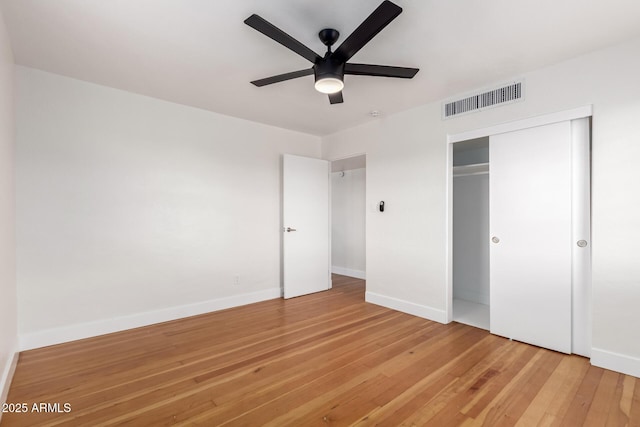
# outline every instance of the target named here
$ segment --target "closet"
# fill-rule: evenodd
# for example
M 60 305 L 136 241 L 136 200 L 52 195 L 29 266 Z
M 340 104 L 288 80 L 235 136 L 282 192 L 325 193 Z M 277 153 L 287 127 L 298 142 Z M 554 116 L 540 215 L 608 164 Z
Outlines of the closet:
M 337 274 L 362 279 L 366 278 L 366 154 L 352 157 L 331 161 L 331 272 Z
M 456 143 L 453 147 L 453 308 L 453 319 L 462 323 L 489 330 L 490 326 L 489 305 L 490 300 L 489 275 L 489 137 Z
M 494 334 L 563 352 L 590 355 L 590 305 L 589 118 L 563 121 L 495 134 L 484 138 L 455 143 L 453 149 L 453 251 L 452 268 L 453 320 L 490 330 Z

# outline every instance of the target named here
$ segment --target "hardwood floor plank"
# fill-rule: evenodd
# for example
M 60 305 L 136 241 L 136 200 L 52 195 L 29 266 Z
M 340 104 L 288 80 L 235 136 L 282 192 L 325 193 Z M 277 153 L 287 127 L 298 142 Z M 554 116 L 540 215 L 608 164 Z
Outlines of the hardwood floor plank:
M 364 281 L 334 274 L 332 290 L 289 300 L 278 299 L 21 353 L 7 402 L 71 404 L 71 412 L 4 413 L 1 426 L 133 426 L 194 425 L 217 426 L 266 425 L 279 426 L 444 426 L 471 425 L 572 426 L 593 425 L 638 426 L 640 418 L 640 386 L 637 379 L 590 366 L 586 358 L 568 356 L 494 336 L 485 331 L 456 323 L 444 325 L 364 302 Z
M 308 346 L 300 348 L 276 358 L 260 360 L 253 366 L 248 367 L 233 374 L 233 381 L 228 381 L 223 377 L 205 380 L 196 387 L 187 387 L 182 389 L 172 388 L 170 393 L 164 393 L 165 397 L 169 396 L 174 405 L 182 400 L 190 401 L 202 398 L 207 399 L 210 393 L 214 392 L 216 396 L 221 396 L 216 399 L 216 411 L 221 411 L 225 403 L 239 401 L 231 399 L 236 396 L 244 398 L 240 393 L 248 392 L 257 387 L 263 386 L 260 395 L 253 398 L 262 399 L 267 395 L 265 388 L 271 385 L 278 384 L 278 378 L 272 378 L 278 376 L 290 381 L 297 381 L 296 371 L 306 372 L 305 368 L 311 369 L 322 360 L 314 360 L 314 355 L 308 353 L 317 351 L 315 347 Z M 334 347 L 334 351 L 319 349 L 317 359 L 335 356 L 335 360 L 348 360 L 353 356 L 347 352 L 345 356 L 341 354 L 348 350 L 353 351 L 347 341 L 354 341 L 352 337 L 346 336 L 337 345 L 328 340 L 324 341 L 323 346 Z M 143 402 L 149 398 L 148 394 L 139 396 L 140 402 Z M 365 340 L 358 340 L 357 342 L 361 347 Z M 388 334 L 392 333 L 392 326 L 388 326 Z M 393 323 L 399 329 L 403 324 Z M 278 389 L 275 395 L 279 396 L 282 390 Z M 371 326 L 381 328 L 377 323 Z M 136 402 L 131 402 L 133 407 L 136 407 Z M 364 334 L 365 337 L 370 337 L 370 334 Z M 302 382 L 307 383 L 308 378 Z M 372 349 L 378 347 L 374 345 Z
M 164 400 L 168 403 L 173 403 L 183 398 L 192 399 L 197 393 L 205 393 L 214 384 L 221 381 L 227 381 L 229 377 L 246 374 L 257 369 L 251 364 L 267 361 L 286 353 L 287 348 L 293 348 L 293 344 L 282 347 L 277 353 L 270 352 L 259 354 L 250 358 L 240 358 L 240 362 L 229 364 L 223 364 L 219 370 L 212 370 L 205 375 L 197 375 L 186 380 L 178 381 L 159 381 L 155 378 L 149 378 L 153 382 L 157 382 L 163 386 L 151 389 L 147 384 L 134 394 L 130 390 L 115 390 L 117 398 L 111 401 L 120 404 L 124 408 L 131 408 L 128 413 L 137 414 L 145 413 L 145 409 L 135 409 L 150 399 L 156 400 Z M 92 419 L 99 419 L 108 418 L 111 410 L 108 405 L 98 405 L 95 409 L 101 409 L 101 411 L 93 411 L 89 413 L 83 414 Z M 297 341 L 295 345 L 305 349 L 304 342 Z M 315 342 L 312 337 L 307 337 L 306 341 L 310 343 Z M 327 336 L 323 336 L 322 342 L 327 342 Z M 398 316 L 394 313 L 385 313 L 389 315 Z M 213 377 L 216 381 L 210 381 Z
M 358 384 L 377 372 L 375 368 L 378 367 L 378 371 L 384 369 L 384 365 L 398 355 L 410 351 L 417 346 L 422 346 L 429 342 L 434 342 L 434 346 L 441 341 L 443 336 L 451 335 L 451 331 L 459 336 L 464 335 L 466 329 L 457 324 L 446 328 L 440 328 L 432 322 L 422 323 L 429 328 L 407 339 L 395 343 L 391 346 L 392 354 L 386 346 L 368 353 L 360 353 L 353 355 L 354 359 L 350 363 L 331 369 L 329 373 L 318 377 L 315 381 L 309 382 L 300 387 L 279 395 L 273 400 L 249 413 L 243 414 L 239 419 L 240 424 L 244 419 L 270 419 L 284 421 L 278 417 L 286 417 L 288 413 L 304 403 L 308 407 L 322 405 L 331 394 L 339 393 Z
M 626 375 L 622 377 L 623 383 L 623 390 L 621 398 L 620 407 L 622 411 L 627 417 L 631 417 L 631 409 L 633 405 L 634 395 L 635 390 L 637 382 L 633 377 L 627 376 Z
M 297 334 L 307 340 L 312 332 L 306 327 L 287 333 L 283 332 L 279 337 L 273 338 L 261 339 L 262 335 L 257 336 L 253 335 L 253 339 L 249 340 L 250 344 L 242 342 L 234 341 L 235 346 L 231 346 L 228 348 L 222 348 L 216 345 L 211 346 L 213 351 L 205 353 L 201 352 L 197 352 L 198 357 L 194 357 L 193 361 L 183 353 L 179 355 L 180 360 L 174 359 L 171 368 L 162 371 L 173 376 L 176 370 L 185 369 L 189 369 L 190 373 L 198 372 L 198 369 L 203 373 L 209 372 L 211 363 L 219 363 L 226 360 L 237 360 L 243 357 L 244 353 L 253 354 L 257 351 L 263 351 L 268 348 L 271 342 L 275 340 L 275 348 L 280 348 L 283 339 L 287 339 L 294 342 Z M 323 319 L 317 319 L 315 326 L 326 334 L 326 327 L 327 323 L 333 324 L 334 323 L 340 327 L 344 327 L 347 320 L 340 317 L 336 320 L 332 318 L 331 322 L 322 323 Z M 124 376 L 132 368 L 136 368 L 141 375 L 142 373 L 138 364 L 129 364 L 124 371 Z M 132 385 L 128 383 L 123 384 L 118 381 L 115 384 L 123 387 L 130 391 Z M 91 374 L 92 370 L 86 369 L 81 373 L 84 376 Z M 36 387 L 46 387 L 47 385 L 40 382 L 35 382 Z M 151 371 L 153 375 L 157 374 L 158 368 L 154 367 Z M 109 375 L 109 379 L 114 379 L 112 372 L 105 370 Z M 102 384 L 97 390 L 104 391 L 106 385 Z M 139 383 L 141 378 L 139 376 L 134 382 Z M 115 390 L 115 394 L 121 394 L 121 391 Z M 377 316 L 382 312 L 375 312 Z M 65 372 L 66 377 L 70 375 Z M 204 368 L 199 368 L 200 364 Z M 185 347 L 184 351 L 188 351 Z M 99 373 L 99 369 L 95 372 Z
M 474 420 L 473 424 L 481 425 L 488 412 L 495 409 L 494 406 L 498 402 L 505 396 L 512 392 L 513 384 L 515 380 L 522 376 L 525 369 L 536 355 L 538 350 L 534 347 L 517 343 L 509 342 L 509 351 L 504 358 L 498 359 L 491 369 L 500 375 L 493 375 L 492 381 L 480 382 L 475 392 L 470 398 L 468 402 L 461 408 L 461 412 Z
M 442 420 L 461 422 L 469 418 L 460 411 L 460 406 L 490 377 L 497 372 L 491 369 L 492 362 L 485 357 L 490 352 L 496 354 L 489 337 L 472 347 L 443 367 L 441 372 L 448 381 L 446 386 L 435 388 L 431 387 L 431 381 L 423 381 L 421 386 L 428 386 L 429 394 L 424 393 L 424 387 L 418 388 L 420 398 L 412 401 L 413 405 L 402 407 L 404 414 L 399 410 L 386 419 L 386 424 L 391 425 L 404 417 L 403 424 L 436 425 L 441 425 Z M 465 371 L 459 374 L 455 371 Z
M 630 422 L 630 408 L 632 403 L 633 393 L 635 382 L 632 378 L 619 374 L 617 379 L 616 390 L 611 399 L 611 407 L 609 411 L 609 416 L 607 420 L 607 425 L 628 425 Z
M 415 356 L 411 365 L 413 367 L 419 367 L 422 372 L 426 371 L 429 372 L 436 366 L 442 363 L 443 359 L 451 360 L 448 354 L 438 351 L 438 347 L 434 345 L 423 349 L 423 342 L 409 350 L 390 358 L 383 354 L 387 360 L 376 368 L 369 369 L 369 376 L 378 373 L 385 378 L 385 386 L 377 396 L 373 393 L 369 394 L 369 399 L 373 409 L 386 402 L 390 397 L 388 393 L 393 387 L 394 383 L 394 379 L 389 376 L 389 366 L 403 365 L 402 360 L 406 355 Z M 333 403 L 333 389 L 331 392 L 319 397 L 311 404 L 319 412 L 325 413 L 323 418 L 334 419 L 327 416 L 333 409 L 334 403 L 339 405 L 339 401 Z M 461 348 L 467 346 L 469 337 L 466 333 L 458 337 L 456 341 Z M 304 422 L 314 423 L 319 418 L 312 416 L 302 418 Z M 421 377 L 417 376 L 404 376 L 401 378 L 417 380 Z M 281 419 L 275 420 L 274 425 L 284 421 Z M 409 384 L 405 381 L 405 386 Z
M 459 378 L 449 386 L 443 390 L 433 399 L 428 402 L 420 408 L 407 420 L 405 420 L 405 424 L 410 425 L 441 425 L 445 420 L 454 419 L 468 420 L 473 412 L 468 412 L 464 411 L 464 404 L 470 400 L 473 395 L 482 395 L 483 391 L 489 391 L 492 385 L 499 382 L 503 372 L 498 366 L 492 366 L 478 371 L 476 376 L 473 371 L 463 378 Z
M 576 393 L 562 421 L 561 425 L 584 425 L 587 419 L 587 415 L 593 400 L 593 397 L 603 374 L 604 370 L 596 367 L 590 366 L 583 378 L 581 384 Z
M 632 400 L 630 407 L 629 414 L 629 427 L 640 427 L 640 380 L 632 378 L 627 376 L 627 378 L 632 379 L 635 383 Z
M 542 349 L 539 351 L 541 357 L 535 364 L 529 365 L 529 371 L 515 382 L 513 392 L 505 396 L 502 400 L 500 410 L 492 411 L 492 416 L 488 416 L 485 422 L 491 425 L 500 426 L 511 426 L 515 425 L 524 412 L 557 367 L 564 355 L 551 351 Z
M 584 425 L 588 427 L 607 425 L 609 420 L 613 420 L 617 418 L 617 423 L 615 420 L 613 425 L 627 425 L 628 419 L 621 419 L 619 415 L 622 415 L 619 409 L 619 405 L 622 394 L 622 385 L 623 375 L 609 371 L 604 371 L 599 384 L 596 390 L 585 421 Z
M 543 425 L 547 426 L 558 425 L 564 413 L 568 408 L 571 402 L 570 398 L 575 392 L 580 384 L 579 380 L 584 374 L 588 368 L 588 360 L 577 356 L 563 357 L 560 363 L 539 392 L 531 402 L 529 406 L 519 419 L 516 426 L 523 427 Z

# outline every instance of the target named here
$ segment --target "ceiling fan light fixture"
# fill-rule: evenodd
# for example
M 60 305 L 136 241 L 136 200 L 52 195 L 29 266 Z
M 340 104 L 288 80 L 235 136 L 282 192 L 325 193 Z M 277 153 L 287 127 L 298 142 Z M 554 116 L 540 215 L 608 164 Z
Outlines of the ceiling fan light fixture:
M 339 104 L 344 102 L 342 91 L 344 87 L 344 74 L 350 75 L 371 76 L 401 78 L 412 78 L 420 70 L 413 68 L 366 64 L 356 64 L 349 62 L 352 57 L 390 23 L 402 12 L 402 8 L 389 0 L 384 0 L 333 52 L 332 47 L 341 35 L 337 30 L 330 28 L 325 28 L 318 33 L 319 38 L 327 48 L 325 55 L 321 56 L 260 16 L 253 14 L 243 22 L 312 63 L 313 67 L 253 81 L 251 83 L 259 87 L 314 74 L 315 80 L 315 89 L 324 94 L 328 94 L 330 104 Z
M 325 77 L 315 81 L 315 89 L 319 92 L 326 94 L 333 94 L 341 91 L 344 87 L 344 82 L 338 78 L 332 77 Z

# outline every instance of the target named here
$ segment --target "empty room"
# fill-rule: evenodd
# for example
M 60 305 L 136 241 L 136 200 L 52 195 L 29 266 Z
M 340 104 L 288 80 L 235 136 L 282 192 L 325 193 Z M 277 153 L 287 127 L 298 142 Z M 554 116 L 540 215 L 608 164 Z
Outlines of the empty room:
M 580 1 L 292 0 L 219 2 L 196 0 L 0 0 L 0 426 L 206 425 L 211 426 L 640 426 L 640 175 L 640 3 L 634 0 Z

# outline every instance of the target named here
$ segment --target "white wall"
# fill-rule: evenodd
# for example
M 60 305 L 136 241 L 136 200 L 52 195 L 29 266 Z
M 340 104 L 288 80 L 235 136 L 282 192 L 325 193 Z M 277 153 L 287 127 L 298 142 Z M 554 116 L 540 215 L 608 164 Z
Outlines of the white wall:
M 367 212 L 367 287 L 369 300 L 446 322 L 447 258 L 447 135 L 557 111 L 593 104 L 592 238 L 593 260 L 593 344 L 592 363 L 640 376 L 640 341 L 637 330 L 640 319 L 640 265 L 636 243 L 640 238 L 640 192 L 636 188 L 640 150 L 640 89 L 637 77 L 640 73 L 640 38 L 526 74 L 526 99 L 521 102 L 445 121 L 440 118 L 440 103 L 432 103 L 323 138 L 323 158 L 334 159 L 367 152 L 367 200 L 387 200 L 387 213 Z
M 332 272 L 358 278 L 365 278 L 366 267 L 365 226 L 366 168 L 361 168 L 331 173 L 332 213 Z
M 29 348 L 280 296 L 280 220 L 281 154 L 286 153 L 320 157 L 320 138 L 310 136 L 112 89 L 23 67 L 17 67 L 17 266 L 21 348 Z
M 14 72 L 13 57 L 2 14 L 0 11 L 0 403 L 4 402 L 12 374 L 18 348 L 17 329 L 17 311 L 15 265 L 15 220 L 14 215 L 15 207 L 14 184 L 14 139 L 13 84 Z

